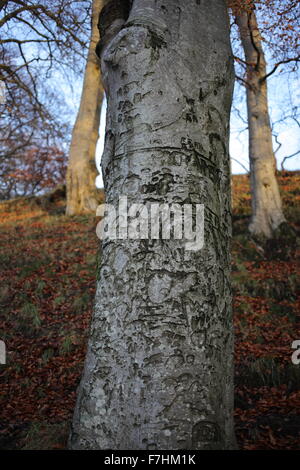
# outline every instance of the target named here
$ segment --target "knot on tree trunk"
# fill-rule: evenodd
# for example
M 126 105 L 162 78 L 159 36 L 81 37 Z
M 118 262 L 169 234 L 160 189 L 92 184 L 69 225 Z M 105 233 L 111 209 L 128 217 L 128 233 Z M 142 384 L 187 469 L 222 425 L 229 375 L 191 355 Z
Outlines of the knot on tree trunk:
M 99 16 L 98 27 L 101 38 L 96 47 L 96 54 L 100 57 L 102 51 L 105 45 L 116 35 L 128 18 L 129 16 L 133 0 L 110 0 L 102 9 Z

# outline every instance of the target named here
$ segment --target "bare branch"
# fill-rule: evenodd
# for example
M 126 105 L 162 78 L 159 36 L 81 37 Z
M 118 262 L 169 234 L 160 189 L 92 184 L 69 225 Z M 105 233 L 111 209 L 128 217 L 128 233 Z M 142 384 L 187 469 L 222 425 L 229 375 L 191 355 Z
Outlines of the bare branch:
M 293 58 L 285 59 L 287 60 L 282 60 L 275 64 L 275 65 L 272 70 L 259 80 L 262 82 L 264 81 L 273 74 L 277 70 L 280 65 L 286 64 L 292 62 L 300 62 L 300 55 L 298 56 Z
M 291 155 L 284 157 L 284 158 L 281 163 L 281 168 L 283 172 L 284 170 L 284 164 L 286 160 L 291 158 L 294 157 L 300 153 L 300 150 L 296 152 Z
M 245 170 L 247 174 L 250 174 L 249 168 L 248 170 L 240 161 L 235 158 L 231 156 L 230 158 L 237 163 Z

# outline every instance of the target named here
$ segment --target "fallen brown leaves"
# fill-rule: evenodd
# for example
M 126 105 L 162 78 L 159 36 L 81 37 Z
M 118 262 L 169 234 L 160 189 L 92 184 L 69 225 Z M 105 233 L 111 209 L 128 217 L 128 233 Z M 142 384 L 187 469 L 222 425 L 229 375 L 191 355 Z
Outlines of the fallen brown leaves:
M 95 232 L 96 221 L 91 217 L 68 217 L 52 214 L 21 201 L 13 210 L 4 207 L 0 214 L 1 269 L 0 277 L 1 338 L 7 343 L 8 365 L 0 366 L 1 380 L 1 416 L 0 439 L 2 448 L 49 449 L 60 449 L 65 447 L 75 402 L 76 389 L 81 375 L 95 290 L 97 240 Z M 238 442 L 241 449 L 299 449 L 300 367 L 291 363 L 292 341 L 300 338 L 299 321 L 300 296 L 297 287 L 299 283 L 299 259 L 288 260 L 265 260 L 258 247 L 249 239 L 246 229 L 250 207 L 249 182 L 247 176 L 235 176 L 233 180 L 235 228 L 233 251 L 234 318 L 236 342 L 235 353 L 236 363 L 235 419 Z M 299 229 L 300 213 L 294 200 L 300 185 L 300 174 L 285 173 L 280 180 L 287 217 Z M 58 208 L 63 201 L 57 201 Z

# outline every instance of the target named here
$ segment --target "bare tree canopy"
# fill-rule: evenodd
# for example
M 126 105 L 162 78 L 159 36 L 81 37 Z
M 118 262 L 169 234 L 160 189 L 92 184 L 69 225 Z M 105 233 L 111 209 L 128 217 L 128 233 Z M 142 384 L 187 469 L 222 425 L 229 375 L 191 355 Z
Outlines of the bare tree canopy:
M 63 89 L 56 86 L 62 75 L 71 81 L 72 74 L 79 74 L 82 70 L 87 52 L 87 43 L 91 27 L 90 23 L 91 5 L 89 1 L 69 1 L 61 0 L 52 2 L 40 1 L 25 1 L 13 0 L 1 2 L 0 19 L 0 79 L 4 87 L 4 101 L 0 106 L 0 125 L 2 130 L 0 140 L 0 158 L 1 172 L 3 180 L 1 198 L 7 198 L 24 193 L 24 188 L 31 192 L 41 188 L 40 184 L 29 185 L 19 180 L 13 184 L 12 175 L 26 175 L 29 169 L 24 160 L 24 168 L 22 161 L 28 153 L 39 158 L 49 148 L 49 154 L 53 155 L 53 149 L 57 149 L 57 157 L 61 164 L 59 181 L 65 177 L 67 144 L 70 138 L 70 119 L 66 102 L 63 95 Z M 42 153 L 33 151 L 34 148 L 40 148 Z M 44 176 L 43 180 L 51 181 Z M 53 178 L 53 185 L 57 180 Z M 42 176 L 43 172 L 37 172 Z

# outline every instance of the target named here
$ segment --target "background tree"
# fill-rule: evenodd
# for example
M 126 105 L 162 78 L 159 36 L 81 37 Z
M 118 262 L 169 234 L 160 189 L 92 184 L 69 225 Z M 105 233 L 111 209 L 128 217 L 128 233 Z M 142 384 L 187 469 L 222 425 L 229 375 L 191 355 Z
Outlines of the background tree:
M 98 173 L 96 169 L 95 160 L 96 147 L 99 135 L 100 115 L 103 92 L 101 79 L 99 62 L 95 51 L 99 36 L 97 25 L 99 14 L 103 4 L 103 0 L 93 0 L 92 9 L 92 22 L 91 35 L 81 99 L 80 106 L 74 127 L 73 132 L 69 155 L 69 161 L 67 177 L 67 203 L 66 214 L 71 215 L 95 211 L 99 202 L 99 192 L 95 185 L 95 180 Z
M 101 64 L 108 100 L 105 148 L 102 164 L 107 202 L 116 206 L 120 195 L 127 195 L 129 205 L 133 202 L 149 207 L 150 203 L 205 204 L 205 247 L 200 251 L 186 251 L 184 240 L 104 240 L 94 316 L 86 362 L 75 411 L 70 446 L 75 449 L 225 449 L 234 447 L 233 422 L 232 344 L 231 301 L 229 276 L 230 204 L 230 170 L 228 148 L 229 117 L 233 84 L 232 56 L 229 39 L 229 25 L 225 3 L 221 0 L 183 3 L 179 0 L 135 0 L 133 5 L 115 0 L 108 3 L 101 15 Z
M 277 52 L 277 60 L 271 71 L 267 72 L 265 55 L 262 44 L 262 38 L 258 26 L 255 11 L 255 2 L 251 1 L 243 2 L 237 1 L 232 5 L 236 21 L 238 26 L 244 52 L 244 59 L 238 58 L 238 62 L 245 68 L 245 75 L 238 78 L 246 86 L 249 139 L 249 153 L 252 202 L 252 216 L 249 228 L 251 233 L 268 238 L 272 237 L 276 231 L 285 220 L 282 209 L 281 199 L 275 173 L 276 169 L 276 162 L 273 150 L 272 131 L 269 114 L 267 87 L 267 78 L 273 74 L 281 64 L 288 64 L 298 61 L 297 50 L 294 56 L 295 52 L 289 37 L 289 48 L 285 41 L 278 42 L 278 37 L 285 39 L 286 35 L 278 32 L 283 26 L 289 31 L 294 27 L 289 24 L 292 20 L 290 16 L 285 16 L 295 8 L 294 2 L 285 2 L 291 4 L 287 10 L 288 4 L 284 5 L 284 10 L 279 8 L 278 2 L 265 1 L 267 10 L 271 18 L 270 12 L 275 13 L 280 17 L 281 21 L 264 21 L 269 32 L 276 29 L 278 33 L 276 38 L 278 45 L 277 49 L 271 41 L 270 43 Z M 280 58 L 278 58 L 279 48 L 280 50 Z

